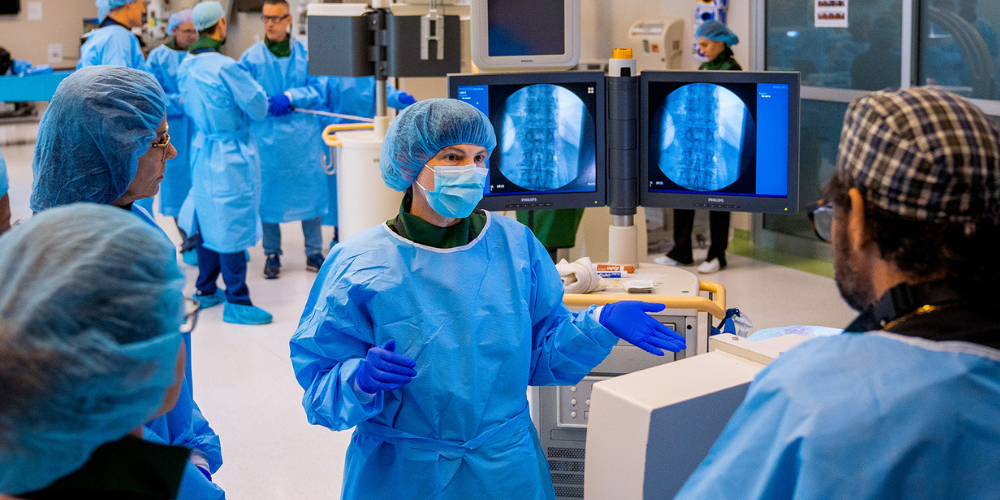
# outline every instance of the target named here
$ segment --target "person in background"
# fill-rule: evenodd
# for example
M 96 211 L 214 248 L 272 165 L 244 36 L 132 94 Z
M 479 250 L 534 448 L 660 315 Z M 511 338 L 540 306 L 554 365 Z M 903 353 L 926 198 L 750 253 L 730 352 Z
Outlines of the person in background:
M 731 47 L 739 43 L 738 37 L 724 24 L 713 19 L 702 24 L 696 32 L 697 41 L 702 52 L 708 60 L 700 66 L 698 70 L 742 71 L 741 67 L 734 57 Z M 653 262 L 663 265 L 693 265 L 691 233 L 694 225 L 695 210 L 674 209 L 674 247 L 666 255 L 655 258 Z M 699 273 L 709 274 L 724 269 L 727 265 L 725 253 L 728 246 L 730 219 L 730 212 L 711 211 L 709 215 L 711 244 L 706 259 L 697 269 Z
M 97 65 L 114 65 L 144 70 L 144 61 L 138 38 L 130 31 L 135 28 L 141 28 L 143 24 L 143 16 L 146 12 L 145 0 L 96 0 L 97 9 L 109 12 L 102 20 L 98 28 L 91 32 L 81 48 L 81 56 L 76 69 Z
M 356 426 L 345 464 L 342 499 L 405 498 L 465 499 L 482 497 L 530 499 L 555 498 L 549 470 L 528 412 L 526 386 L 574 384 L 605 358 L 621 337 L 656 355 L 685 348 L 685 339 L 646 314 L 664 307 L 628 300 L 571 314 L 563 303 L 563 285 L 544 248 L 527 228 L 513 220 L 474 209 L 483 196 L 487 159 L 497 143 L 491 121 L 471 104 L 451 99 L 429 99 L 410 106 L 391 123 L 382 147 L 380 166 L 387 187 L 405 192 L 397 218 L 363 232 L 335 246 L 319 274 L 290 345 L 293 368 L 304 391 L 303 404 L 310 422 L 340 431 Z
M 148 72 L 115 66 L 94 66 L 78 70 L 61 82 L 40 122 L 32 167 L 34 177 L 30 205 L 33 211 L 41 213 L 55 207 L 82 202 L 111 205 L 131 212 L 157 231 L 163 246 L 173 249 L 173 244 L 154 221 L 152 215 L 134 201 L 155 196 L 167 162 L 173 155 L 165 113 L 167 101 L 159 84 Z M 146 438 L 152 441 L 192 448 L 190 468 L 186 472 L 182 499 L 223 499 L 224 492 L 209 479 L 223 463 L 219 438 L 209 425 L 192 396 L 191 374 L 188 370 L 178 403 L 169 413 L 146 424 Z M 190 342 L 187 338 L 187 357 L 190 362 Z
M 177 152 L 175 157 L 167 162 L 163 181 L 160 186 L 160 201 L 159 210 L 162 215 L 174 218 L 176 223 L 181 208 L 191 188 L 190 140 L 193 134 L 190 121 L 184 111 L 177 76 L 177 70 L 187 53 L 187 48 L 199 38 L 192 22 L 190 10 L 183 10 L 170 16 L 168 23 L 168 30 L 174 37 L 152 50 L 147 60 L 147 68 L 160 83 L 167 97 L 167 117 L 171 135 L 171 143 Z M 182 241 L 180 251 L 185 262 L 193 265 L 197 264 L 196 238 L 188 234 L 178 226 Z
M 185 348 L 180 326 L 184 317 L 183 275 L 179 272 L 172 246 L 163 246 L 160 232 L 132 215 L 107 205 L 78 204 L 46 210 L 0 238 L 0 388 L 0 493 L 27 499 L 76 498 L 140 498 L 153 500 L 178 498 L 191 451 L 184 447 L 152 443 L 143 439 L 143 423 L 160 417 L 170 411 L 180 395 L 185 373 Z
M 8 191 L 9 191 L 9 178 L 7 173 L 6 164 L 2 152 L 0 152 L 0 236 L 11 228 L 11 214 Z
M 974 499 L 995 497 L 1000 485 L 994 465 L 1000 461 L 1000 334 L 996 319 L 1000 295 L 995 286 L 1000 275 L 996 250 L 1000 245 L 1000 132 L 989 117 L 967 100 L 933 86 L 873 92 L 850 103 L 844 119 L 836 170 L 825 189 L 825 201 L 809 215 L 819 237 L 833 244 L 836 284 L 846 303 L 861 313 L 840 335 L 813 339 L 781 355 L 756 376 L 743 401 L 710 452 L 676 497 L 681 500 L 714 498 L 737 499 L 847 498 L 858 499 Z
M 192 189 L 180 216 L 181 227 L 189 234 L 197 234 L 199 272 L 196 297 L 206 308 L 224 303 L 223 320 L 229 323 L 254 325 L 270 323 L 273 315 L 253 305 L 246 282 L 247 262 L 244 252 L 261 238 L 261 223 L 259 213 L 261 181 L 260 166 L 257 150 L 249 135 L 250 122 L 266 119 L 268 109 L 267 96 L 262 88 L 242 66 L 219 51 L 227 36 L 227 23 L 222 6 L 217 1 L 200 2 L 192 11 L 192 21 L 200 36 L 199 40 L 190 46 L 190 53 L 178 68 L 178 82 L 185 112 L 191 118 L 196 130 L 192 145 Z M 216 283 L 220 273 L 226 286 L 225 293 L 219 290 Z
M 325 82 L 325 103 L 327 111 L 342 114 L 367 118 L 375 117 L 376 110 L 375 95 L 376 81 L 374 77 L 321 77 Z M 338 220 L 336 175 L 327 175 L 329 198 L 329 209 L 322 219 L 323 225 L 334 226 L 334 236 L 331 242 L 331 248 L 340 240 L 337 231 Z M 387 106 L 397 110 L 402 110 L 416 102 L 415 98 L 406 92 L 387 86 Z M 330 124 L 345 123 L 358 123 L 336 118 L 325 117 L 320 121 L 324 127 Z M 327 157 L 326 162 L 335 166 L 335 158 Z M 328 148 L 331 157 L 334 153 Z
M 558 262 L 557 251 L 562 248 L 571 248 L 575 245 L 576 235 L 584 213 L 584 209 L 543 209 L 527 211 L 516 211 L 518 221 L 530 228 L 546 249 L 553 262 Z
M 268 119 L 251 123 L 251 136 L 259 151 L 261 170 L 261 191 L 260 214 L 263 232 L 263 248 L 266 258 L 263 271 L 265 279 L 276 279 L 280 276 L 282 251 L 280 223 L 301 221 L 305 242 L 306 270 L 318 271 L 325 259 L 322 241 L 322 216 L 327 213 L 329 204 L 326 174 L 323 168 L 321 126 L 318 115 L 292 112 L 295 108 L 315 109 L 323 106 L 322 80 L 309 74 L 306 46 L 290 37 L 292 21 L 288 3 L 284 0 L 265 0 L 263 7 L 265 38 L 248 48 L 238 61 L 262 87 L 269 97 Z

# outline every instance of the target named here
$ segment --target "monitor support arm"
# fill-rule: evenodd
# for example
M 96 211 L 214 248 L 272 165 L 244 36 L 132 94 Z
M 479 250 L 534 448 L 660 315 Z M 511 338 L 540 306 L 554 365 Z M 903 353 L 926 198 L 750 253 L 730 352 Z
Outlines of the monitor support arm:
M 610 62 L 607 80 L 608 117 L 607 137 L 608 159 L 608 202 L 613 221 L 609 231 L 609 263 L 625 265 L 638 265 L 638 235 L 634 220 L 638 204 L 638 130 L 638 77 L 636 73 L 636 63 L 629 49 L 616 49 Z

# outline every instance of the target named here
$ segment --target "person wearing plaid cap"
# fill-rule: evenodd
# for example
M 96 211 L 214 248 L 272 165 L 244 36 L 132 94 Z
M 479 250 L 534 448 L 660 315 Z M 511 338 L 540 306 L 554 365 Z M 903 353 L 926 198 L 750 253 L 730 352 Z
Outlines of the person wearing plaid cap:
M 874 92 L 853 102 L 845 115 L 836 172 L 825 190 L 828 203 L 812 212 L 818 236 L 833 243 L 837 286 L 847 303 L 862 313 L 840 335 L 810 340 L 779 357 L 755 378 L 743 402 L 709 453 L 676 498 L 773 498 L 932 499 L 995 498 L 1000 489 L 1000 418 L 1000 294 L 996 286 L 1000 278 L 1000 133 L 990 119 L 966 100 L 934 86 Z

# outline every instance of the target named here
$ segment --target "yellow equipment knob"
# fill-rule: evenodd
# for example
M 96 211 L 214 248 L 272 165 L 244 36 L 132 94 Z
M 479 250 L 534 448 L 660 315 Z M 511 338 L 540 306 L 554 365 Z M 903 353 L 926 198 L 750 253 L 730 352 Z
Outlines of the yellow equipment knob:
M 612 59 L 632 59 L 633 57 L 631 48 L 617 48 L 613 50 L 613 54 Z

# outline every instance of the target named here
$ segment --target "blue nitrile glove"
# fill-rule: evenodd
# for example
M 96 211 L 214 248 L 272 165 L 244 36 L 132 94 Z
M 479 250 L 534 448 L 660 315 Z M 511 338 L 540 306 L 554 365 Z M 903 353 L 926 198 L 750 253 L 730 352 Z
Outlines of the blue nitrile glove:
M 411 95 L 405 92 L 406 91 L 401 91 L 397 97 L 397 100 L 402 104 L 408 106 L 413 104 L 417 102 L 415 98 Z
M 361 362 L 356 373 L 356 383 L 361 390 L 370 394 L 375 394 L 380 391 L 389 390 L 397 390 L 403 385 L 408 384 L 417 373 L 414 369 L 415 361 L 405 356 L 395 353 L 395 340 L 389 340 L 384 346 L 370 348 L 366 356 Z
M 666 309 L 664 304 L 653 304 L 636 301 L 621 301 L 604 305 L 600 315 L 599 322 L 617 336 L 650 353 L 661 356 L 664 354 L 661 349 L 673 352 L 678 352 L 686 348 L 685 338 L 645 313 L 649 312 L 658 312 Z
M 269 105 L 268 114 L 274 116 L 281 116 L 289 114 L 292 112 L 292 106 L 289 98 L 284 94 L 279 94 L 269 98 Z

